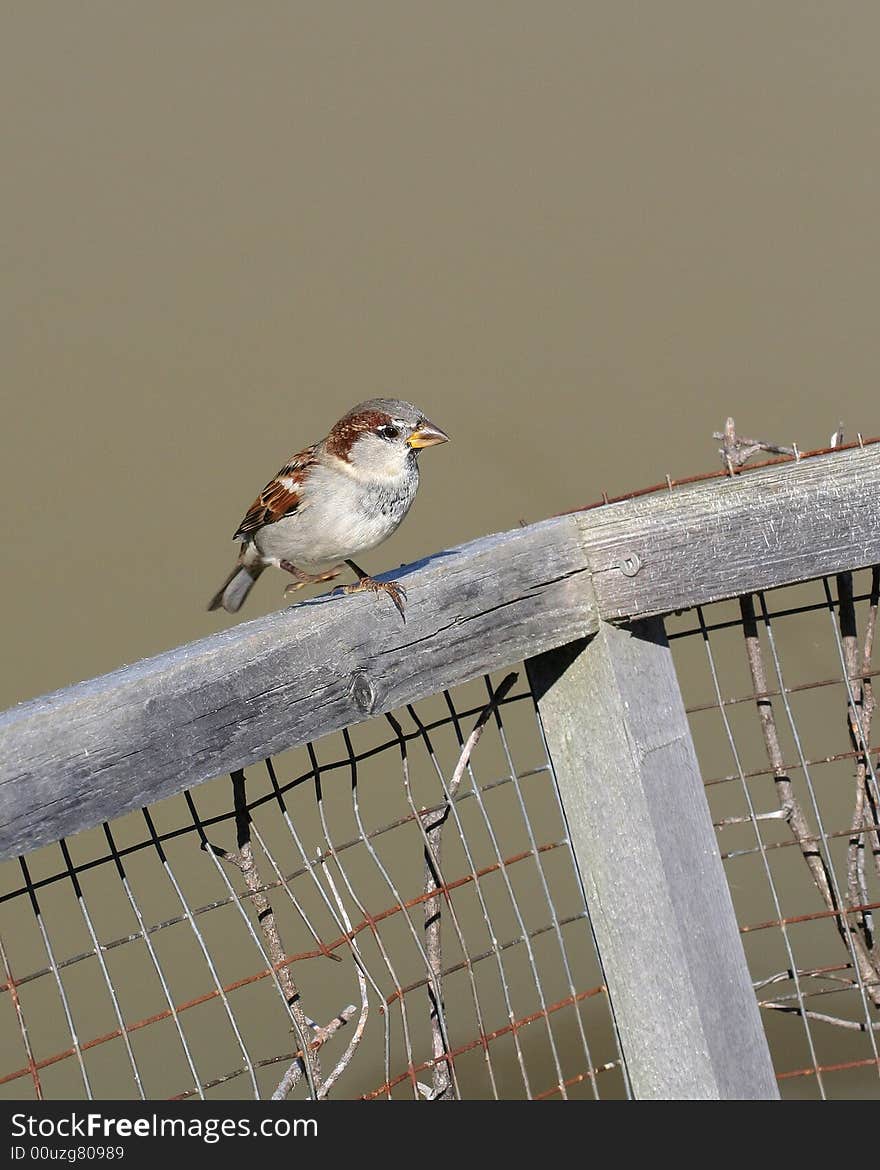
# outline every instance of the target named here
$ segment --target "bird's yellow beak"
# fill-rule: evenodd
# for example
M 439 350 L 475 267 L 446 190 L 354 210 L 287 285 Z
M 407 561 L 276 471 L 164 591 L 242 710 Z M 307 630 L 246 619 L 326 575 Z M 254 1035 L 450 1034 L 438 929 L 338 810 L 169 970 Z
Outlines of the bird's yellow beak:
M 411 448 L 419 449 L 436 445 L 449 441 L 449 436 L 443 431 L 429 422 L 425 422 L 410 434 L 407 443 Z

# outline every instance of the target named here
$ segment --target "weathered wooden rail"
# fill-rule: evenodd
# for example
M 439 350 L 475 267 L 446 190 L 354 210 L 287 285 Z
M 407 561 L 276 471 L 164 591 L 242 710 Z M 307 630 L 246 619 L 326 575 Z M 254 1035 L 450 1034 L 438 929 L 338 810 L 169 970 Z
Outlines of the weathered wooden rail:
M 880 562 L 880 443 L 871 443 L 613 503 L 481 539 L 402 569 L 409 600 L 405 625 L 393 608 L 364 595 L 320 597 L 17 707 L 0 716 L 0 857 L 15 856 L 289 748 L 517 661 L 526 660 L 562 796 L 636 1096 L 776 1096 L 776 1087 L 662 623 L 664 613 Z M 644 929 L 631 931 L 627 914 L 638 900 Z

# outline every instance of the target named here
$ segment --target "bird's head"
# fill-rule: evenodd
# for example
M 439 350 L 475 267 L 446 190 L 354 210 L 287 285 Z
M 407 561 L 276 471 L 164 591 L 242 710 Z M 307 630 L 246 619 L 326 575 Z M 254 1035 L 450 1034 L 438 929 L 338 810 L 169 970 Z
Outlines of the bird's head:
M 363 475 L 378 478 L 396 478 L 406 473 L 407 468 L 414 465 L 420 450 L 448 441 L 449 436 L 429 420 L 419 408 L 408 402 L 395 399 L 372 399 L 359 404 L 346 414 L 332 429 L 325 442 L 326 451 L 346 462 Z

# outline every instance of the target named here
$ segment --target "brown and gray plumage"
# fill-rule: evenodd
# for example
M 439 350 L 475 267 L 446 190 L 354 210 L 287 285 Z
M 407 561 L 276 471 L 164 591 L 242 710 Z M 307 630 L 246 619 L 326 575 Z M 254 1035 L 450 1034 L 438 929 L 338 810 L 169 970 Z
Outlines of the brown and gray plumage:
M 374 399 L 358 404 L 333 426 L 326 438 L 296 454 L 264 488 L 245 515 L 233 537 L 242 542 L 237 563 L 207 608 L 237 612 L 260 574 L 269 566 L 281 568 L 296 578 L 287 590 L 335 578 L 343 564 L 348 564 L 359 578 L 357 584 L 344 587 L 346 592 L 367 590 L 387 592 L 402 614 L 404 591 L 394 582 L 376 582 L 352 562 L 354 557 L 380 544 L 395 531 L 409 511 L 419 484 L 418 452 L 423 448 L 448 441 L 448 436 L 411 403 L 395 399 Z

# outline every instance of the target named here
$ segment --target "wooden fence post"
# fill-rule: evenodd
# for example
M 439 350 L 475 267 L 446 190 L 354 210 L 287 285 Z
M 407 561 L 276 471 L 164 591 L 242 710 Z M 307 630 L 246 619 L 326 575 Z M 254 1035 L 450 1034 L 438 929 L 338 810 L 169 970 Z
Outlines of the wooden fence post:
M 603 621 L 597 636 L 530 658 L 527 667 L 558 782 L 634 1095 L 642 1099 L 778 1098 L 777 1085 L 698 768 L 697 761 L 662 619 L 653 618 L 617 628 Z

